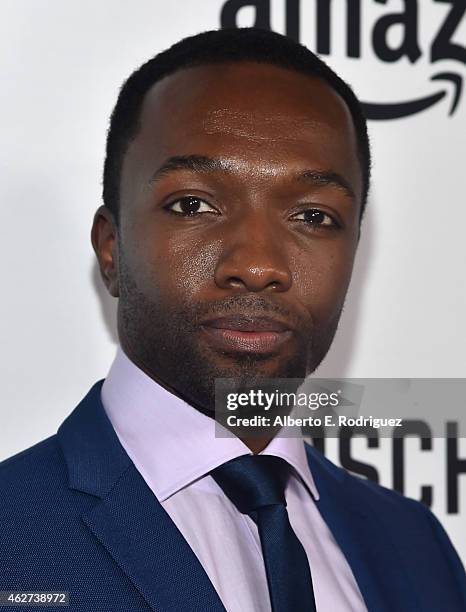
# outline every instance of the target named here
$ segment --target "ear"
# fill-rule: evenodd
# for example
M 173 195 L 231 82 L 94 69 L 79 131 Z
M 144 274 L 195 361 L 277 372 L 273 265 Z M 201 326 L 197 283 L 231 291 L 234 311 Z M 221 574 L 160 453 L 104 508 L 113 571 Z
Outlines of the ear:
M 114 297 L 119 297 L 119 281 L 118 258 L 118 229 L 112 212 L 106 206 L 101 206 L 96 212 L 94 218 L 91 233 L 91 241 L 98 260 L 102 278 L 110 294 Z

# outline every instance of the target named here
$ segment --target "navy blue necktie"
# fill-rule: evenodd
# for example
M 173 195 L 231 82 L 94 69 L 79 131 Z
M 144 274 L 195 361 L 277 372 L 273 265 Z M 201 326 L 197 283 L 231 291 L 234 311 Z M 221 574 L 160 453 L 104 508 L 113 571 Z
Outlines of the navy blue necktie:
M 227 496 L 241 513 L 250 515 L 257 524 L 259 533 L 265 566 L 270 597 L 273 612 L 316 612 L 316 607 L 313 590 L 311 574 L 305 550 L 291 527 L 288 516 L 284 491 L 289 473 L 289 468 L 286 461 L 278 457 L 266 455 L 247 455 L 232 460 L 215 469 L 211 474 Z

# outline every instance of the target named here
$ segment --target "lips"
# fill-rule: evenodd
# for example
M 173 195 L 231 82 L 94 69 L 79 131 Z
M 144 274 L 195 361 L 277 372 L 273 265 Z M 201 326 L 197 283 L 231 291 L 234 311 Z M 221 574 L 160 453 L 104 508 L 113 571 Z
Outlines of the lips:
M 267 317 L 248 317 L 243 315 L 237 316 L 223 317 L 211 320 L 202 324 L 219 329 L 228 329 L 249 332 L 259 332 L 264 331 L 281 332 L 289 330 L 291 328 L 284 323 L 275 319 Z
M 203 322 L 201 328 L 211 344 L 222 352 L 254 353 L 261 354 L 278 352 L 279 348 L 290 339 L 293 333 L 289 325 L 277 319 L 262 316 L 258 317 L 247 316 L 243 314 L 213 319 Z

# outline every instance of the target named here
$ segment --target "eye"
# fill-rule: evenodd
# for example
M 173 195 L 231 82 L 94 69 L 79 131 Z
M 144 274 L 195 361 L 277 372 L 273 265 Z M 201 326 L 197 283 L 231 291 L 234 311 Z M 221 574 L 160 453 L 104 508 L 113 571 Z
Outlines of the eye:
M 333 217 L 326 213 L 318 209 L 312 208 L 313 209 L 308 209 L 296 214 L 291 217 L 295 220 L 301 220 L 312 226 L 328 228 L 336 228 L 340 227 Z
M 193 216 L 197 214 L 210 213 L 218 214 L 216 210 L 210 205 L 199 197 L 193 196 L 184 196 L 170 203 L 165 207 L 168 211 L 185 216 Z

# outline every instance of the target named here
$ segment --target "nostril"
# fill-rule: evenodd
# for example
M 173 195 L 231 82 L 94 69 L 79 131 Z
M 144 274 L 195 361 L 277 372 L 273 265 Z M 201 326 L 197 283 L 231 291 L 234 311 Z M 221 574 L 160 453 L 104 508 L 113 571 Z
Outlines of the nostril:
M 240 285 L 244 285 L 244 281 L 239 277 L 235 276 L 230 276 L 228 279 L 229 284 L 236 286 Z

